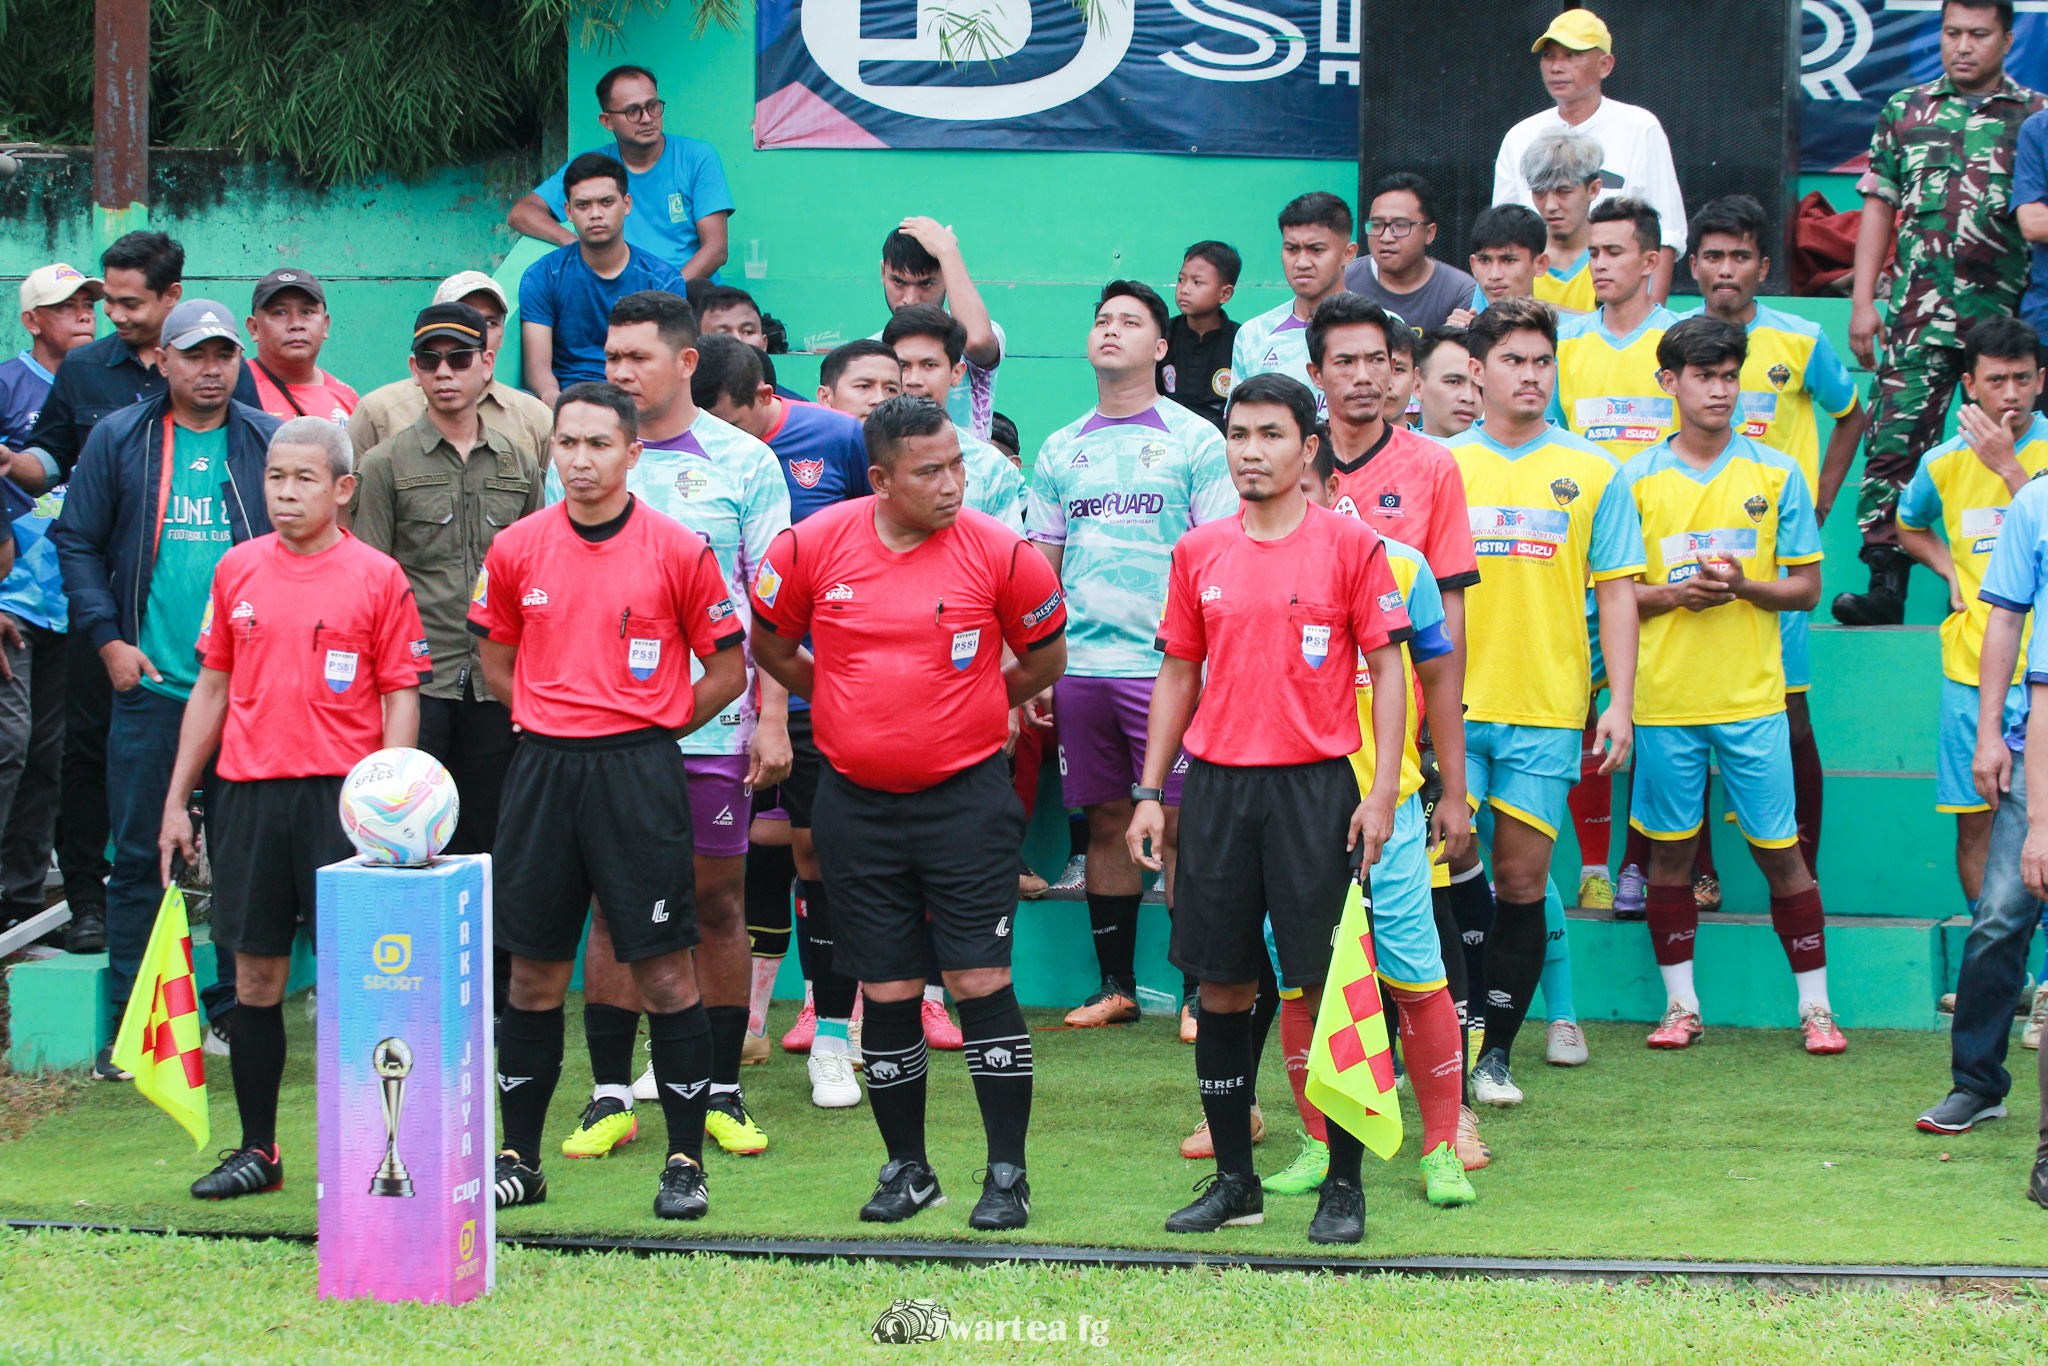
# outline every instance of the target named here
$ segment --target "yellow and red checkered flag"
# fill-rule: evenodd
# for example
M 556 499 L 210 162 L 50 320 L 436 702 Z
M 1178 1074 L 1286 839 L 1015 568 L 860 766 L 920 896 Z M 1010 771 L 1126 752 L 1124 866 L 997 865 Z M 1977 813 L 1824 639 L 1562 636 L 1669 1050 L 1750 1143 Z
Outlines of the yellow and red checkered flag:
M 202 1046 L 204 1025 L 199 1009 L 187 912 L 181 890 L 174 885 L 166 891 L 113 1048 L 112 1062 L 135 1075 L 135 1088 L 178 1121 L 203 1151 L 208 1145 L 210 1130 Z
M 1342 1126 L 1383 1159 L 1390 1159 L 1402 1146 L 1403 1126 L 1371 935 L 1370 913 L 1361 886 L 1353 881 L 1342 917 L 1309 1054 L 1306 1096 L 1332 1122 Z

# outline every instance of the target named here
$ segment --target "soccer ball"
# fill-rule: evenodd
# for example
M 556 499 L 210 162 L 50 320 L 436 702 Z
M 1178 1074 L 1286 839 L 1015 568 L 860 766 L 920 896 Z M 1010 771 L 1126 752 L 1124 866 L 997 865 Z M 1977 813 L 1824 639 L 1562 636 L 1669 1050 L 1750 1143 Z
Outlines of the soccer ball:
M 418 867 L 431 861 L 444 848 L 452 835 L 460 813 L 457 789 L 446 769 L 426 751 L 410 748 L 388 748 L 374 752 L 358 762 L 345 779 L 338 804 L 343 828 L 368 863 Z

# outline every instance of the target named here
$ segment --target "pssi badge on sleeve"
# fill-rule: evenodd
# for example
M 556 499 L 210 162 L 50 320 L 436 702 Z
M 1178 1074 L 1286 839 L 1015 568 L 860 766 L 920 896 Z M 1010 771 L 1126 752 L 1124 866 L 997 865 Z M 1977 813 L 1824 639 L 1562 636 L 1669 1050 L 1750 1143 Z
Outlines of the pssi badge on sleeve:
M 649 638 L 634 638 L 629 641 L 629 670 L 636 679 L 642 681 L 648 680 L 659 665 L 661 651 L 661 640 Z
M 951 663 L 956 670 L 965 671 L 978 656 L 981 633 L 980 627 L 958 632 L 953 636 L 951 646 Z
M 358 652 L 330 649 L 326 652 L 325 679 L 331 690 L 337 693 L 346 692 L 356 679 L 358 668 Z

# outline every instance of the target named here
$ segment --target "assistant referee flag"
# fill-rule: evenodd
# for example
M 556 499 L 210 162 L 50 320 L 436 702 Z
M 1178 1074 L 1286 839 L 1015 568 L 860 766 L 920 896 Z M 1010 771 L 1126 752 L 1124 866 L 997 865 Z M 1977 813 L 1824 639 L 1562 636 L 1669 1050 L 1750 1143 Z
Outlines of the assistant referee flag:
M 112 1050 L 112 1063 L 134 1075 L 135 1088 L 177 1120 L 194 1137 L 197 1148 L 205 1150 L 210 1134 L 202 1045 L 204 1025 L 199 1008 L 187 914 L 182 892 L 175 884 L 166 890 Z
M 1305 1096 L 1329 1119 L 1344 1128 L 1383 1159 L 1390 1159 L 1402 1146 L 1403 1128 L 1371 937 L 1370 911 L 1361 886 L 1353 881 L 1340 924 L 1309 1056 Z

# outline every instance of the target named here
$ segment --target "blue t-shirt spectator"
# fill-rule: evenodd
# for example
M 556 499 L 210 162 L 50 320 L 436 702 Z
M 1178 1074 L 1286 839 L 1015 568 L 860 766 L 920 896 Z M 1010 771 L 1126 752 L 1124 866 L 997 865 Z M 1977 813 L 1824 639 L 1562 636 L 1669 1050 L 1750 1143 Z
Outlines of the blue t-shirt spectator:
M 32 500 L 10 481 L 0 481 L 0 508 L 13 521 L 17 552 L 16 565 L 0 584 L 0 609 L 19 619 L 58 633 L 66 629 L 68 610 L 53 545 L 48 540 L 48 531 L 61 511 L 65 486 L 58 485 Z M 41 365 L 27 349 L 0 365 L 0 443 L 15 450 L 25 448 L 55 375 Z
M 624 236 L 630 245 L 652 254 L 679 271 L 700 249 L 697 221 L 719 213 L 730 213 L 736 210 L 717 152 L 704 141 L 667 134 L 661 157 L 645 172 L 628 171 L 632 208 L 625 221 Z M 560 221 L 566 216 L 565 165 L 534 190 Z M 626 162 L 622 148 L 616 143 L 588 149 Z
M 604 347 L 611 308 L 622 296 L 644 290 L 665 290 L 683 296 L 686 284 L 676 267 L 629 242 L 630 254 L 626 268 L 610 280 L 598 276 L 583 260 L 580 243 L 570 243 L 536 260 L 522 275 L 519 290 L 521 321 L 551 327 L 553 334 L 552 372 L 559 386 L 604 379 Z
M 2048 202 L 2048 110 L 2029 115 L 2019 130 L 2011 193 L 2011 204 L 2015 214 L 2020 206 Z M 2019 306 L 2019 316 L 2048 336 L 2048 245 L 2035 243 L 2031 251 L 2032 259 L 2030 281 Z
M 2048 631 L 2039 630 L 2039 619 L 2048 607 L 2048 481 L 2036 479 L 2023 486 L 2004 512 L 1997 539 L 1979 591 L 1981 601 L 2018 613 L 2034 615 L 2035 627 L 2026 646 L 2026 683 L 2048 683 Z M 2021 715 L 2007 735 L 2007 744 L 2016 751 L 2023 749 L 2027 708 L 2023 705 Z

